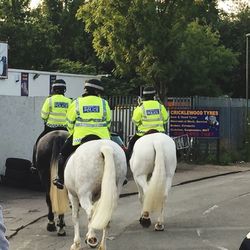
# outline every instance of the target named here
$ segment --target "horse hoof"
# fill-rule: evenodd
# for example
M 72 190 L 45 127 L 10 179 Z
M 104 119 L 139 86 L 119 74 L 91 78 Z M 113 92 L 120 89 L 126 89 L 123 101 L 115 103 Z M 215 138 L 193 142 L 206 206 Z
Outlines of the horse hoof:
M 96 248 L 98 244 L 98 241 L 96 237 L 93 237 L 85 239 L 85 243 L 91 247 L 92 248 Z
M 47 231 L 51 232 L 55 232 L 57 230 L 54 222 L 49 222 L 47 225 Z
M 66 226 L 67 225 L 63 222 L 57 222 L 57 226 L 60 228 L 62 228 Z
M 79 242 L 72 244 L 70 250 L 80 250 L 81 248 L 81 243 Z
M 164 225 L 158 223 L 156 224 L 155 225 L 155 231 L 164 231 Z
M 151 220 L 148 216 L 148 218 L 146 218 L 142 216 L 139 220 L 140 224 L 145 228 L 148 228 L 151 224 Z
M 66 233 L 64 229 L 59 229 L 57 233 L 57 235 L 61 237 L 62 236 L 66 236 Z

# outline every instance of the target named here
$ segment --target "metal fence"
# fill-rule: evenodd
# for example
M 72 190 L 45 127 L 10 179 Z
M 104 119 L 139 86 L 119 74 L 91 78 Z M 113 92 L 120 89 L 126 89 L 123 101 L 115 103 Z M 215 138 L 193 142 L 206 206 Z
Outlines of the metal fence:
M 221 150 L 231 151 L 241 149 L 244 145 L 246 130 L 246 99 L 240 99 L 224 97 L 204 97 L 196 96 L 194 97 L 184 97 L 186 98 L 169 97 L 165 103 L 164 103 L 167 109 L 183 109 L 187 108 L 196 109 L 212 109 L 219 110 L 220 116 L 220 138 L 218 139 L 192 138 L 191 146 L 196 147 L 199 155 L 216 154 L 216 158 L 219 158 Z M 116 96 L 109 98 L 109 102 L 112 109 L 112 120 L 111 127 L 113 132 L 117 132 L 122 138 L 126 144 L 128 143 L 130 136 L 135 133 L 135 128 L 132 122 L 132 114 L 134 109 L 137 105 L 137 96 Z
M 211 140 L 201 139 L 196 140 L 197 147 L 197 151 L 200 155 L 204 157 L 209 154 L 216 154 L 217 161 L 223 161 L 222 157 L 224 153 L 228 155 L 241 150 L 245 149 L 246 131 L 246 99 L 240 99 L 224 97 L 193 97 L 192 105 L 193 109 L 209 108 L 212 109 L 219 110 L 220 116 L 220 138 L 216 140 L 210 139 Z
M 137 97 L 135 96 L 115 96 L 108 98 L 109 100 L 110 106 L 112 110 L 112 114 L 111 131 L 119 134 L 127 146 L 130 137 L 135 133 L 135 127 L 133 123 L 132 122 L 132 116 L 134 108 L 137 106 Z

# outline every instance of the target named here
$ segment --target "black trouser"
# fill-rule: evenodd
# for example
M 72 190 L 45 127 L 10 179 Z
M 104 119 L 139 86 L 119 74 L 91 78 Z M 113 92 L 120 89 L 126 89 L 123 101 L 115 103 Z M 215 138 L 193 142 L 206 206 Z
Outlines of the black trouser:
M 32 159 L 33 167 L 36 167 L 36 151 L 38 142 L 43 136 L 52 131 L 59 130 L 67 130 L 67 128 L 63 127 L 53 127 L 53 128 L 46 125 L 44 125 L 44 129 L 40 135 L 38 137 L 34 145 L 33 150 Z
M 58 177 L 62 184 L 64 183 L 64 170 L 66 161 L 71 154 L 82 144 L 88 141 L 100 139 L 101 138 L 95 135 L 88 135 L 81 140 L 81 144 L 76 145 L 74 146 L 72 145 L 73 141 L 73 135 L 71 135 L 65 142 L 60 151 L 58 158 Z
M 59 154 L 58 159 L 58 177 L 63 184 L 64 180 L 64 166 L 67 159 L 77 148 L 80 144 L 75 146 L 72 145 L 73 139 L 73 135 L 71 135 L 65 142 L 62 147 Z
M 127 162 L 129 162 L 130 158 L 131 158 L 135 142 L 141 137 L 142 136 L 140 136 L 136 134 L 130 139 L 126 153 Z

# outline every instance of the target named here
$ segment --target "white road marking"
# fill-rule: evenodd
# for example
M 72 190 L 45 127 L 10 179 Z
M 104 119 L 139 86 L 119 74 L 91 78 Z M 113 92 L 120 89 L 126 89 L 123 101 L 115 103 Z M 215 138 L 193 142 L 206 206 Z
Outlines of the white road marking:
M 201 235 L 201 230 L 199 229 L 196 230 L 198 236 L 200 237 Z
M 220 206 L 216 205 L 215 205 L 205 211 L 204 213 L 203 211 L 203 215 L 205 215 L 209 213 Z

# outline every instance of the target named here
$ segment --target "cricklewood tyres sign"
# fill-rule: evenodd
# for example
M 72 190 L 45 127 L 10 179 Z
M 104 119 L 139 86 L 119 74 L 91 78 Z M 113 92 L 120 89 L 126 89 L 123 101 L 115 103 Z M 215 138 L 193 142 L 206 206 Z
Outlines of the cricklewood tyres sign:
M 220 123 L 219 120 L 219 110 L 170 110 L 170 116 L 169 133 L 171 137 L 174 137 L 186 134 L 190 137 L 205 138 L 219 138 Z

